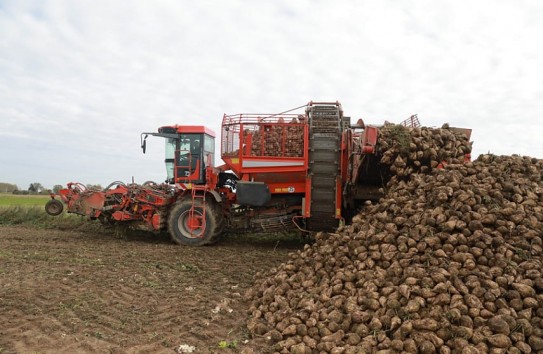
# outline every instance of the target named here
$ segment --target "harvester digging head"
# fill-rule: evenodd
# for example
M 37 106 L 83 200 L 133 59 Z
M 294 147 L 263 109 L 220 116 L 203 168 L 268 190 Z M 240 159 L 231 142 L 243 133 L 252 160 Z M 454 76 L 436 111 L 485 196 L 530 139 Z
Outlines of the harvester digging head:
M 97 219 L 104 223 L 111 224 L 129 221 L 141 228 L 152 230 L 158 230 L 164 227 L 165 220 L 164 209 L 174 201 L 171 185 L 158 185 L 149 181 L 141 185 L 132 183 L 128 185 L 118 181 L 112 183 L 103 190 L 92 189 L 86 188 L 82 183 L 68 183 L 67 188 L 60 190 L 58 195 L 67 207 L 67 212 L 85 216 L 92 220 Z M 63 204 L 52 195 L 52 199 L 46 204 L 46 213 L 54 216 L 59 215 L 63 209 Z

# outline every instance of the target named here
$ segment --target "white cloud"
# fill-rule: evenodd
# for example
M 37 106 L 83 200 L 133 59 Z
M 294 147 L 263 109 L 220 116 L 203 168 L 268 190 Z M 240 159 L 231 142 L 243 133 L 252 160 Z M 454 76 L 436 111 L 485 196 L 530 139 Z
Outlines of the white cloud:
M 149 153 L 143 157 L 139 148 L 139 133 L 169 124 L 206 124 L 219 133 L 222 113 L 283 111 L 311 100 L 340 100 L 347 114 L 370 123 L 402 120 L 417 112 L 423 124 L 439 126 L 444 122 L 472 128 L 476 154 L 489 151 L 501 154 L 519 153 L 543 157 L 543 148 L 536 143 L 543 132 L 543 74 L 539 66 L 543 59 L 543 49 L 537 42 L 543 33 L 543 4 L 533 1 L 423 1 L 253 2 L 240 0 L 227 2 L 195 1 L 116 2 L 100 1 L 21 1 L 0 3 L 0 148 L 11 153 L 0 157 L 0 180 L 25 186 L 36 180 L 47 186 L 78 179 L 85 183 L 108 183 L 113 180 L 163 180 L 162 140 L 149 141 Z

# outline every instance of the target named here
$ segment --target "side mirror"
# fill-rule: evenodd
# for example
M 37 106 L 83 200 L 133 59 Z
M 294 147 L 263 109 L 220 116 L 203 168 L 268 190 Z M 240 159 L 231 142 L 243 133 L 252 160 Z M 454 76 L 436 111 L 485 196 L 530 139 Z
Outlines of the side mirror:
M 146 140 L 148 136 L 149 135 L 145 135 L 145 136 L 142 141 L 141 146 L 143 153 L 144 155 L 146 152 Z

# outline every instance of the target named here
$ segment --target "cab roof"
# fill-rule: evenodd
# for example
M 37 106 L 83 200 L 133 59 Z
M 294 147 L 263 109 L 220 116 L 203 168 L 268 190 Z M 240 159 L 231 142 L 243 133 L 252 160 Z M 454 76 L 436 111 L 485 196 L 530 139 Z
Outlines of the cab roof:
M 190 133 L 200 134 L 202 133 L 207 134 L 215 138 L 216 136 L 215 132 L 209 128 L 204 126 L 186 125 L 174 125 L 170 126 L 164 126 L 159 128 L 158 131 L 160 133 L 167 133 L 174 134 L 172 133 L 185 134 L 192 134 Z

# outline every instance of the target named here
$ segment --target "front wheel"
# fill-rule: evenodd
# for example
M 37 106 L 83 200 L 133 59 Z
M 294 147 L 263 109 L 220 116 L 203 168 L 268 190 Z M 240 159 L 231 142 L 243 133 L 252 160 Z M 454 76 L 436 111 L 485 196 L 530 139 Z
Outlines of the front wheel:
M 187 198 L 177 203 L 170 212 L 168 220 L 168 230 L 173 241 L 181 245 L 194 246 L 200 246 L 212 243 L 219 237 L 222 230 L 222 216 L 219 208 L 215 207 L 213 202 L 208 202 L 204 205 L 199 201 L 195 201 L 194 210 L 191 212 L 192 204 L 192 198 Z M 205 218 L 203 217 L 205 209 Z

